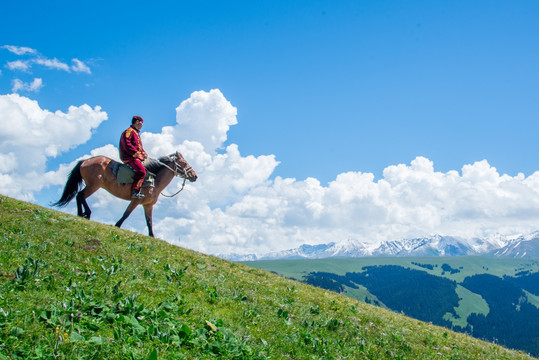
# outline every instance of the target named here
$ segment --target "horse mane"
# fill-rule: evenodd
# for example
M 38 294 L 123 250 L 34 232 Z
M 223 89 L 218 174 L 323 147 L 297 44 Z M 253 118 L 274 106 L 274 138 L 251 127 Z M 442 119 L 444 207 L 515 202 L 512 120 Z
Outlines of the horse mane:
M 157 160 L 153 159 L 149 159 L 148 163 L 146 164 L 145 165 L 146 170 L 154 174 L 156 174 L 164 167 L 163 163 L 167 163 L 173 161 L 170 157 L 171 156 L 162 156 Z

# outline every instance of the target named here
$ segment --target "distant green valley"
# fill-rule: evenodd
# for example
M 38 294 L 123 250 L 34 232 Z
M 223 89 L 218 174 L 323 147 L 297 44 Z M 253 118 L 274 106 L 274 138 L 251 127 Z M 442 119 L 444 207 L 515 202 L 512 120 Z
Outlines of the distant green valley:
M 379 258 L 355 258 L 308 260 L 282 260 L 247 262 L 249 266 L 264 269 L 319 287 L 333 291 L 425 321 L 510 347 L 527 351 L 537 356 L 539 351 L 539 259 L 507 259 L 475 257 L 427 258 Z

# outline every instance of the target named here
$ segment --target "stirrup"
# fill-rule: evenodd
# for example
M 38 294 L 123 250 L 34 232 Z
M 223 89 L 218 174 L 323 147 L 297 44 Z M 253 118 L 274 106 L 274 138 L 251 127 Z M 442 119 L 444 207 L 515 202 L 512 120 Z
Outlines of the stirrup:
M 138 191 L 133 191 L 132 196 L 131 194 L 131 198 L 136 198 L 140 199 L 144 198 L 145 195 L 143 194 L 139 191 L 137 192 Z

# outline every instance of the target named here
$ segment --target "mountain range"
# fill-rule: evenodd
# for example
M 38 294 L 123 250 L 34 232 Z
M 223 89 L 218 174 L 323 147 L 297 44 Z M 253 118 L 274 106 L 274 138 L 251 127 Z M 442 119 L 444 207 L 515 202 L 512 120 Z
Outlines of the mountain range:
M 234 261 L 244 261 L 290 259 L 310 259 L 383 256 L 482 256 L 524 258 L 539 258 L 539 230 L 526 235 L 510 236 L 497 235 L 483 238 L 469 238 L 435 235 L 426 237 L 405 239 L 394 241 L 386 241 L 376 245 L 366 245 L 357 239 L 349 239 L 345 241 L 314 245 L 303 244 L 297 248 L 263 254 L 233 254 L 220 255 L 220 257 Z

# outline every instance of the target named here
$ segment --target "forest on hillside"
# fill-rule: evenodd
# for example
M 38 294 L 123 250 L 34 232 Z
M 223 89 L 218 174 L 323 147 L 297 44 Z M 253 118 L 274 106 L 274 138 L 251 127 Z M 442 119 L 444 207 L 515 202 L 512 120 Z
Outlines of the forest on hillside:
M 522 272 L 513 277 L 505 276 L 503 278 L 487 274 L 468 276 L 460 283 L 447 278 L 430 274 L 425 271 L 411 269 L 395 265 L 385 265 L 383 266 L 364 266 L 361 272 L 347 272 L 344 276 L 327 272 L 311 272 L 303 278 L 303 282 L 337 292 L 345 292 L 347 288 L 357 289 L 359 284 L 366 288 L 377 300 L 373 301 L 367 298 L 365 300 L 405 314 L 420 320 L 443 326 L 512 348 L 524 350 L 535 356 L 539 355 L 539 322 L 530 319 L 539 319 L 539 309 L 528 301 L 525 290 L 532 294 L 539 296 L 539 273 Z M 458 318 L 455 310 L 459 305 L 459 297 L 456 291 L 457 284 L 480 296 L 489 304 L 488 315 L 473 313 L 467 318 L 467 327 L 455 326 L 443 316 L 449 313 Z M 442 270 L 449 273 L 455 273 L 460 270 L 444 264 Z
M 482 296 L 489 303 L 490 310 L 487 316 L 472 314 L 468 319 L 469 326 L 465 331 L 476 337 L 497 342 L 505 346 L 512 348 L 525 349 L 535 355 L 539 355 L 539 309 L 528 302 L 525 294 L 521 288 L 509 280 L 486 274 L 482 274 L 466 278 L 461 285 Z

